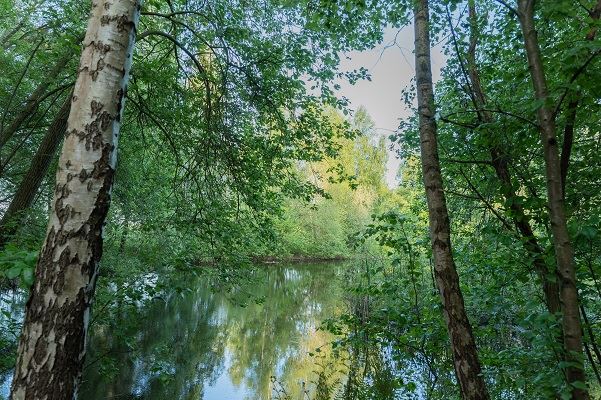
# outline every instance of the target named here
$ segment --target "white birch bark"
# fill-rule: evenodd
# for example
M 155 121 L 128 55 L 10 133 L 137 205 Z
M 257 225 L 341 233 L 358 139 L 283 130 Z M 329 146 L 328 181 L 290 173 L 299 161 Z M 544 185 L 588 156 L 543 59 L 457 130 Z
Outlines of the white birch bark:
M 124 97 L 132 59 L 132 54 L 140 8 L 140 0 L 94 0 L 84 43 L 77 80 L 73 95 L 66 136 L 59 162 L 53 204 L 46 237 L 36 269 L 36 280 L 28 302 L 11 393 L 12 400 L 33 399 L 71 399 L 76 397 L 86 349 L 86 339 L 89 317 L 102 250 L 102 230 L 110 202 L 110 193 L 114 175 L 116 150 Z

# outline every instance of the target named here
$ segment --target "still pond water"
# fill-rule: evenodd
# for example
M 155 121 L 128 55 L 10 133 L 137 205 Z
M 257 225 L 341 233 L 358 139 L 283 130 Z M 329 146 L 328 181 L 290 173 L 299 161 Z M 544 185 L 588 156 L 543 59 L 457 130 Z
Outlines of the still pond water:
M 300 398 L 301 381 L 309 382 L 315 379 L 315 359 L 308 354 L 321 346 L 325 347 L 334 337 L 318 328 L 323 320 L 337 314 L 343 305 L 339 276 L 342 266 L 329 264 L 305 265 L 270 265 L 260 280 L 249 289 L 263 302 L 250 301 L 243 306 L 220 293 L 213 293 L 202 279 L 191 284 L 192 289 L 183 295 L 149 301 L 136 310 L 137 315 L 122 315 L 115 318 L 137 318 L 145 321 L 142 329 L 118 336 L 111 332 L 96 328 L 92 339 L 79 398 L 88 400 L 125 399 L 270 400 L 274 389 L 273 377 L 277 377 L 276 387 L 282 384 L 293 399 Z M 5 396 L 10 376 L 0 386 Z M 111 362 L 107 363 L 106 349 L 109 349 Z

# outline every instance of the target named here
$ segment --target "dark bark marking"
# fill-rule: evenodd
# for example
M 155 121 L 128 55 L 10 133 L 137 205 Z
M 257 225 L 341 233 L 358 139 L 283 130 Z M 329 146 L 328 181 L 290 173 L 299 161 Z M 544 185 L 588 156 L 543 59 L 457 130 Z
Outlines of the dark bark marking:
M 119 89 L 117 93 L 118 98 L 117 111 L 117 115 L 116 119 L 119 123 L 121 119 L 121 113 L 123 105 L 123 100 L 125 96 L 125 93 L 123 89 Z
M 113 22 L 117 22 L 117 29 L 119 32 L 123 32 L 131 30 L 136 25 L 128 17 L 127 15 L 118 15 L 120 16 L 112 15 L 114 16 L 108 15 L 103 15 L 101 18 L 101 26 L 105 26 Z
M 98 77 L 99 73 L 99 72 L 103 70 L 105 66 L 105 63 L 103 58 L 100 58 L 97 62 L 95 70 L 90 70 L 89 73 L 92 78 L 93 81 L 96 81 Z
M 105 44 L 101 41 L 94 41 L 89 44 L 92 46 L 103 55 L 104 55 L 110 51 L 111 49 L 110 45 L 106 44 Z
M 84 169 L 83 167 L 78 176 L 81 183 L 83 183 L 87 180 L 89 176 L 85 168 Z
M 98 114 L 102 109 L 104 106 L 103 104 L 94 100 L 91 103 L 92 116 L 94 116 Z
M 77 135 L 80 141 L 85 141 L 85 146 L 86 150 L 98 150 L 102 146 L 103 140 L 102 134 L 111 124 L 114 118 L 111 114 L 106 111 L 104 111 L 97 116 L 96 119 L 85 126 L 85 132 L 78 131 L 74 129 L 70 133 Z M 92 106 L 92 115 L 103 106 L 97 103 Z

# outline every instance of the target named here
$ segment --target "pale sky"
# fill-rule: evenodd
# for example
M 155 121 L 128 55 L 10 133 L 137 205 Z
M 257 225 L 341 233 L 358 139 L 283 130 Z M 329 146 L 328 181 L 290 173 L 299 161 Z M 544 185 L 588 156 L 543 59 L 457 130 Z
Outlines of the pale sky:
M 412 111 L 404 105 L 401 99 L 401 91 L 409 85 L 414 76 L 414 64 L 413 43 L 414 37 L 413 26 L 411 25 L 400 30 L 389 28 L 385 30 L 384 39 L 381 44 L 368 51 L 346 53 L 350 60 L 343 59 L 341 63 L 342 70 L 351 70 L 363 67 L 367 68 L 372 77 L 371 81 L 358 81 L 354 86 L 347 83 L 341 83 L 339 94 L 348 98 L 351 102 L 351 107 L 354 111 L 363 104 L 373 119 L 378 130 L 383 136 L 388 137 L 392 132 L 397 130 L 400 120 L 409 116 Z M 399 165 L 399 161 L 393 151 L 389 151 L 386 179 L 389 188 L 397 185 L 395 178 Z M 435 82 L 439 79 L 441 69 L 445 61 L 441 49 L 438 45 L 432 51 L 432 62 L 433 78 Z

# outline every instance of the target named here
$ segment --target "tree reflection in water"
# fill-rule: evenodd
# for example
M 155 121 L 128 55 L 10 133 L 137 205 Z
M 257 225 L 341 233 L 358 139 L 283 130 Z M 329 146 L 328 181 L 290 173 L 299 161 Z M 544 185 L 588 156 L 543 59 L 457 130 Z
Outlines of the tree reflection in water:
M 251 302 L 245 306 L 232 303 L 225 295 L 211 292 L 205 278 L 188 284 L 195 289 L 180 296 L 173 296 L 165 300 L 157 299 L 135 307 L 115 308 L 107 323 L 94 325 L 87 366 L 85 370 L 81 398 L 92 399 L 229 399 L 269 399 L 274 375 L 296 399 L 300 394 L 300 382 L 318 382 L 319 366 L 309 353 L 320 347 L 321 356 L 330 351 L 331 334 L 317 329 L 323 319 L 336 315 L 343 305 L 338 274 L 342 266 L 326 264 L 313 265 L 273 266 L 265 268 L 262 280 L 252 285 L 252 294 L 264 302 Z M 142 324 L 127 323 L 136 320 Z

